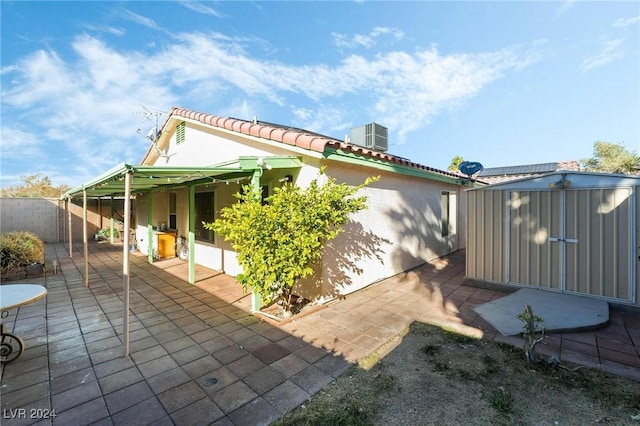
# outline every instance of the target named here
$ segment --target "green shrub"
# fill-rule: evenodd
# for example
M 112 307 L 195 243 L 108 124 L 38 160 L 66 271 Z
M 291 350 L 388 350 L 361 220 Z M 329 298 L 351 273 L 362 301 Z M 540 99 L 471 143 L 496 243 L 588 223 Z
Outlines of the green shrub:
M 509 390 L 502 386 L 499 386 L 493 390 L 489 396 L 489 402 L 492 407 L 502 413 L 508 414 L 513 412 L 514 397 Z
M 0 234 L 0 263 L 2 272 L 21 267 L 27 266 L 34 263 L 42 263 L 44 259 L 44 244 L 42 240 L 32 233 L 24 231 L 14 231 Z
M 205 228 L 217 232 L 229 242 L 237 253 L 237 258 L 244 271 L 235 278 L 243 287 L 257 293 L 266 304 L 276 300 L 289 313 L 292 308 L 292 289 L 299 280 L 309 276 L 314 272 L 313 264 L 321 259 L 325 243 L 334 238 L 342 231 L 350 215 L 366 208 L 366 197 L 354 195 L 363 187 L 377 181 L 378 177 L 372 177 L 356 187 L 337 183 L 334 178 L 327 178 L 323 185 L 315 178 L 305 190 L 290 183 L 275 189 L 263 204 L 260 194 L 253 193 L 251 188 L 246 186 L 243 192 L 235 195 L 242 201 L 222 210 L 219 218 L 213 223 L 203 223 Z M 324 167 L 319 174 L 324 175 Z
M 103 228 L 105 229 L 100 229 L 98 232 L 99 237 L 100 237 L 104 239 L 111 239 L 111 228 Z M 120 233 L 118 229 L 114 228 L 113 231 L 113 236 L 116 240 L 120 238 Z

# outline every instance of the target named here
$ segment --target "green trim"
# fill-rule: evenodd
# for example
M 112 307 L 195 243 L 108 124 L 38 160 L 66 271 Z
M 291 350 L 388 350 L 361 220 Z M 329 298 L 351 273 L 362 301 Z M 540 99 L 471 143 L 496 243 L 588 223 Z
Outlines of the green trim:
M 455 185 L 461 185 L 463 178 L 450 177 L 434 172 L 404 165 L 391 163 L 387 161 L 366 157 L 336 149 L 330 148 L 325 148 L 325 159 L 332 160 L 362 166 L 371 167 L 385 171 L 409 176 L 438 181 Z
M 131 193 L 135 194 L 162 188 L 169 188 L 184 187 L 195 182 L 202 183 L 206 182 L 227 181 L 250 176 L 253 171 L 262 168 L 257 164 L 259 159 L 263 159 L 262 169 L 282 169 L 299 168 L 303 165 L 299 157 L 291 156 L 270 156 L 262 157 L 254 156 L 244 157 L 210 166 L 177 167 L 171 166 L 131 166 L 123 163 L 100 175 L 87 183 L 68 191 L 62 195 L 62 199 L 68 199 L 86 190 L 89 197 L 97 197 L 124 194 L 124 175 L 131 172 Z
M 242 170 L 249 171 L 261 168 L 281 169 L 292 168 L 298 168 L 302 166 L 300 158 L 293 156 L 267 156 L 263 157 L 253 156 L 242 156 L 238 158 L 238 162 Z M 258 160 L 262 160 L 263 164 L 258 166 Z

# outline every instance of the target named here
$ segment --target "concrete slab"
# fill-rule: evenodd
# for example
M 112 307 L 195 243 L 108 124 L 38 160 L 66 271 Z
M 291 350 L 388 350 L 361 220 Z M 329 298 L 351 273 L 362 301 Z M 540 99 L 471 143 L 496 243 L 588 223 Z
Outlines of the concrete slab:
M 544 319 L 544 325 L 547 333 L 572 332 L 579 332 L 597 329 L 606 326 L 609 321 L 609 307 L 606 301 L 581 296 L 536 289 L 523 288 L 508 296 L 477 306 L 473 308 L 478 314 L 505 336 L 516 335 L 523 331 L 523 323 L 516 316 L 523 312 L 525 305 L 530 305 L 534 314 Z

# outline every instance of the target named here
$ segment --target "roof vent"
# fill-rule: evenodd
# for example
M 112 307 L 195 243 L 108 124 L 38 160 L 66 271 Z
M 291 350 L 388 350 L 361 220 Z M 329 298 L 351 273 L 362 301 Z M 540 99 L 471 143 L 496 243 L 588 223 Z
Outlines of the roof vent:
M 387 143 L 388 132 L 387 128 L 376 123 L 371 123 L 350 129 L 350 139 L 351 143 L 377 151 L 386 152 L 388 148 L 388 141 Z

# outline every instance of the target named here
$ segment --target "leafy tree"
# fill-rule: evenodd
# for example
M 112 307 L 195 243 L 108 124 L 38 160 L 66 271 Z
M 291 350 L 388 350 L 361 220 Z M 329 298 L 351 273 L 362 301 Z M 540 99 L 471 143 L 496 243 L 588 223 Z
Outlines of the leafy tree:
M 354 196 L 357 191 L 379 178 L 368 178 L 361 185 L 353 187 L 346 184 L 339 184 L 332 178 L 328 178 L 326 183 L 321 185 L 316 177 L 305 190 L 290 183 L 274 189 L 274 193 L 262 202 L 260 194 L 253 193 L 250 187 L 245 186 L 243 192 L 235 195 L 241 201 L 222 210 L 219 219 L 212 223 L 203 223 L 204 227 L 220 234 L 229 242 L 237 253 L 239 263 L 244 271 L 236 277 L 245 290 L 249 288 L 259 295 L 265 303 L 278 302 L 288 314 L 292 311 L 293 286 L 301 279 L 310 276 L 314 271 L 313 265 L 321 259 L 325 243 L 339 235 L 351 214 L 366 208 L 366 196 Z M 319 174 L 324 176 L 324 168 Z
M 634 151 L 628 151 L 623 144 L 619 144 L 601 141 L 595 141 L 594 146 L 593 157 L 581 160 L 583 167 L 586 171 L 599 172 L 604 172 L 628 174 L 640 174 L 640 156 Z
M 459 156 L 455 156 L 451 161 L 451 163 L 447 169 L 449 171 L 455 171 L 453 172 L 459 171 L 459 165 L 464 161 L 463 157 Z
M 13 187 L 9 187 L 1 189 L 1 195 L 4 197 L 23 197 L 46 198 L 58 198 L 65 192 L 72 188 L 67 185 L 53 186 L 50 178 L 39 173 L 34 174 L 26 175 L 21 176 L 22 185 L 18 185 Z

